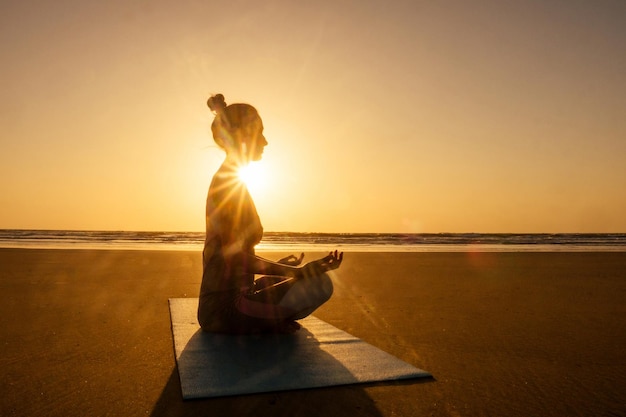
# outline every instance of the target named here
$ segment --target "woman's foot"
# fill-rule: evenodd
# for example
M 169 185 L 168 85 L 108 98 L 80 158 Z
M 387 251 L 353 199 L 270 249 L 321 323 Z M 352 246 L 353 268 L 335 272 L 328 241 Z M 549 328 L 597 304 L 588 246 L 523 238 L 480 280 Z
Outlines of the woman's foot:
M 301 329 L 301 325 L 296 321 L 290 320 L 292 321 L 285 321 L 278 325 L 276 329 L 277 333 L 286 334 L 291 334 Z

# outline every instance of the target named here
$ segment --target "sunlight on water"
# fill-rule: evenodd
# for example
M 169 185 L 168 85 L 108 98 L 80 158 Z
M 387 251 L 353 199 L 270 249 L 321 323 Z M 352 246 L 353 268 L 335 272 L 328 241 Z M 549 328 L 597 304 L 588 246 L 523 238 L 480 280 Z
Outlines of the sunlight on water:
M 257 251 L 268 251 L 323 252 L 338 249 L 343 251 L 396 252 L 587 252 L 619 252 L 626 251 L 626 234 L 395 234 L 363 233 L 359 234 L 295 233 L 267 232 L 261 242 L 257 247 Z M 9 248 L 56 248 L 139 250 L 170 250 L 201 251 L 204 240 L 204 232 L 159 232 L 71 231 L 11 230 L 0 230 L 0 247 Z

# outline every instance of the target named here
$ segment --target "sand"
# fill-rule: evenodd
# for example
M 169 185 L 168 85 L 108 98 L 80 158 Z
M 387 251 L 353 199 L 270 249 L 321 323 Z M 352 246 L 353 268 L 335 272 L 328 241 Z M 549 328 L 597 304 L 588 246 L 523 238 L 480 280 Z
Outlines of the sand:
M 1 341 L 0 416 L 184 416 L 188 415 L 323 416 L 401 416 L 428 415 L 501 416 L 626 415 L 626 253 L 348 253 L 335 278 L 336 288 L 333 298 L 314 315 L 434 375 L 430 380 L 337 387 L 182 402 L 175 364 L 167 300 L 171 297 L 197 297 L 202 267 L 199 252 L 0 249 L 0 328 Z

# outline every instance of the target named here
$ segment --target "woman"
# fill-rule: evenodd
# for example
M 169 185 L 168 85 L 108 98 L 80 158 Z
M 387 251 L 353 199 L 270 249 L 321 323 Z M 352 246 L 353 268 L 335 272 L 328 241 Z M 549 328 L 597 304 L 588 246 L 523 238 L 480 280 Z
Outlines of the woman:
M 255 246 L 262 238 L 263 229 L 254 204 L 246 187 L 238 177 L 238 170 L 252 161 L 260 160 L 267 142 L 263 134 L 263 123 L 256 109 L 250 105 L 241 103 L 226 105 L 223 95 L 219 94 L 208 99 L 208 106 L 216 115 L 211 127 L 214 140 L 226 153 L 226 159 L 214 176 L 209 189 L 206 207 L 206 237 L 203 255 L 203 275 L 199 300 L 198 319 L 202 329 L 211 332 L 241 333 L 276 332 L 294 332 L 301 327 L 295 320 L 304 318 L 329 299 L 333 291 L 333 285 L 326 271 L 339 268 L 344 254 L 336 252 L 300 267 L 304 254 L 298 257 L 291 255 L 274 263 L 255 255 Z M 268 275 L 255 280 L 255 273 Z

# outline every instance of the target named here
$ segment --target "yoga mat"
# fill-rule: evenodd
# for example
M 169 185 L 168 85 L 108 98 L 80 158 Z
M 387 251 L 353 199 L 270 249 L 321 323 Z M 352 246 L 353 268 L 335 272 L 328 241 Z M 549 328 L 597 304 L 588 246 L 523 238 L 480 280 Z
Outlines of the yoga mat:
M 293 334 L 233 335 L 207 333 L 201 330 L 196 318 L 198 298 L 169 298 L 169 304 L 176 359 L 184 399 L 215 397 L 382 381 L 427 377 L 431 375 L 321 320 L 311 316 L 299 321 L 303 328 Z

